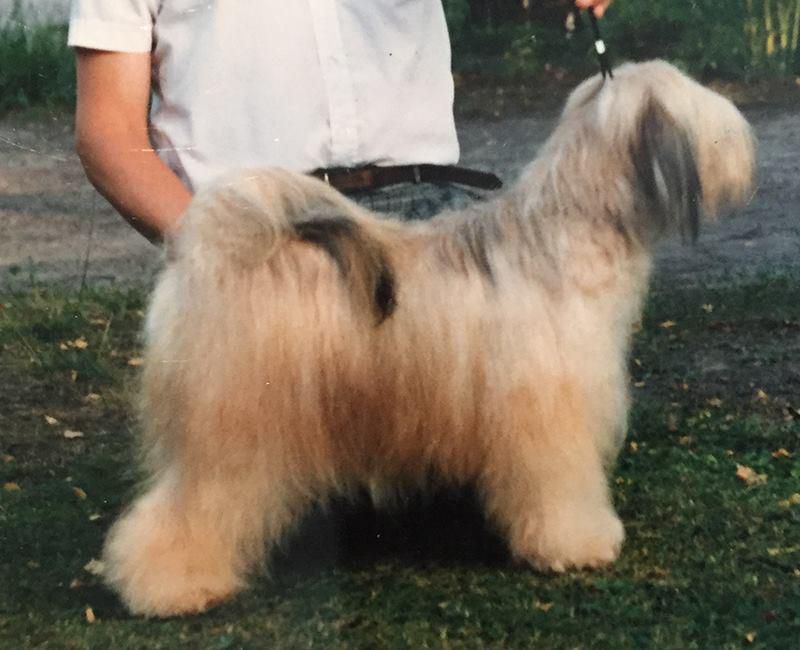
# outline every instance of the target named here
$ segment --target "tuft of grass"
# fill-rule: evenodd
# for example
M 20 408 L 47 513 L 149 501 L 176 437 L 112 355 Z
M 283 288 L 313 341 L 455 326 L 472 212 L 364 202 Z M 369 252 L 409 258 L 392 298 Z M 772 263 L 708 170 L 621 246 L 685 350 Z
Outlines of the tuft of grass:
M 8 297 L 0 306 L 0 345 L 20 361 L 27 361 L 34 376 L 44 378 L 57 374 L 68 375 L 73 383 L 97 381 L 101 384 L 112 384 L 117 374 L 115 370 L 125 361 L 125 352 L 129 352 L 138 345 L 138 321 L 143 314 L 144 298 L 141 291 L 86 291 L 76 295 L 63 294 L 36 288 L 26 293 Z
M 128 393 L 137 371 L 127 361 L 138 356 L 144 294 L 137 291 L 101 290 L 69 295 L 41 289 L 0 297 L 0 484 L 19 487 L 0 491 L 0 647 L 294 648 L 299 647 L 384 648 L 396 647 L 701 648 L 793 648 L 800 633 L 800 509 L 791 496 L 800 492 L 800 335 L 799 279 L 790 277 L 765 277 L 728 287 L 683 289 L 658 288 L 651 294 L 630 362 L 634 404 L 628 437 L 612 479 L 615 502 L 626 525 L 627 539 L 620 561 L 604 571 L 542 575 L 511 563 L 502 544 L 483 520 L 473 495 L 445 495 L 410 502 L 397 513 L 375 514 L 365 504 L 336 505 L 330 513 L 315 513 L 276 557 L 272 578 L 256 578 L 249 592 L 203 616 L 165 621 L 134 620 L 84 566 L 99 553 L 106 529 L 131 497 L 136 484 Z M 741 465 L 766 478 L 750 485 L 736 475 Z M 83 432 L 83 438 L 64 439 L 66 428 Z M 87 622 L 87 607 L 97 620 Z

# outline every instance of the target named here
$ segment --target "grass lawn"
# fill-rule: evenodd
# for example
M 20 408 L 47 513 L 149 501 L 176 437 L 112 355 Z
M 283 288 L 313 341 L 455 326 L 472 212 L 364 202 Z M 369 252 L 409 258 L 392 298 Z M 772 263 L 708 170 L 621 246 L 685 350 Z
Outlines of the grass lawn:
M 134 490 L 132 422 L 127 403 L 136 377 L 144 293 L 102 290 L 67 295 L 40 288 L 0 299 L 0 647 L 101 648 L 451 647 L 676 648 L 797 647 L 800 627 L 800 279 L 771 276 L 719 289 L 659 289 L 652 294 L 631 361 L 634 401 L 629 437 L 612 479 L 616 502 L 628 534 L 620 561 L 608 570 L 547 576 L 511 564 L 501 541 L 485 526 L 470 495 L 441 495 L 426 502 L 414 502 L 394 516 L 376 515 L 365 506 L 335 507 L 332 514 L 312 516 L 276 559 L 273 577 L 256 579 L 251 590 L 205 616 L 154 622 L 131 618 L 85 566 L 98 555 L 106 529 Z

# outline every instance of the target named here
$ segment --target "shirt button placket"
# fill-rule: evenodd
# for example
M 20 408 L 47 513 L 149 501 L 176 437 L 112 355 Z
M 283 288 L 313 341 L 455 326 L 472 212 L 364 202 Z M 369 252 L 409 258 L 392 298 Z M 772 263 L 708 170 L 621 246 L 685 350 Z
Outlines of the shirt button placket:
M 355 165 L 363 161 L 359 160 L 359 136 L 355 95 L 352 77 L 342 35 L 336 0 L 310 0 L 310 6 L 320 59 L 321 71 L 328 102 L 331 154 L 334 164 L 345 166 Z

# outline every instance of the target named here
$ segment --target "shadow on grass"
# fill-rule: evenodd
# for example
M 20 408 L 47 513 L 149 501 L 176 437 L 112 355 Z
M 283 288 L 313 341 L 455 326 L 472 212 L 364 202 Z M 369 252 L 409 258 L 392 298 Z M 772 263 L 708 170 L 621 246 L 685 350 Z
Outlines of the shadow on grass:
M 441 489 L 427 496 L 414 495 L 387 509 L 375 509 L 366 493 L 353 500 L 335 499 L 327 511 L 317 508 L 305 518 L 295 534 L 291 535 L 285 548 L 276 554 L 272 565 L 276 578 L 313 573 L 335 565 L 355 569 L 390 560 L 412 567 L 465 565 L 492 566 L 507 564 L 510 558 L 505 543 L 483 516 L 479 500 L 473 489 Z

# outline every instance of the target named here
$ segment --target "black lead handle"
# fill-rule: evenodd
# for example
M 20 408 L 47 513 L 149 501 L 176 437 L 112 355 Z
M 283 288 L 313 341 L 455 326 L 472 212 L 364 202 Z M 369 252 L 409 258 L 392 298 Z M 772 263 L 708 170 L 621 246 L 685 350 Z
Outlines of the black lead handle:
M 604 80 L 607 76 L 613 80 L 613 75 L 606 46 L 600 32 L 598 21 L 593 8 L 589 8 L 589 14 L 595 41 L 594 42 L 595 49 L 597 53 L 601 72 Z

